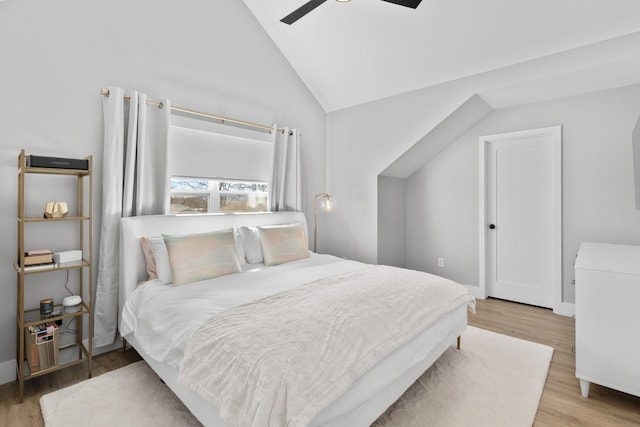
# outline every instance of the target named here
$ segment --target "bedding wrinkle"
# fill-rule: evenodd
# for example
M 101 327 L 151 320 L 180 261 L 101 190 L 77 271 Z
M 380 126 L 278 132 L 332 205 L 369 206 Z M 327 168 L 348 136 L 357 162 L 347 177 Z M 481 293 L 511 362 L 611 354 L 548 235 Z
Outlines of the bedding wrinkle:
M 230 309 L 212 317 L 197 328 L 188 341 L 180 368 L 179 381 L 194 390 L 218 407 L 220 414 L 228 426 L 307 426 L 314 417 L 346 391 L 356 380 L 398 348 L 417 336 L 443 316 L 464 305 L 472 307 L 474 299 L 466 288 L 446 279 L 426 273 L 386 266 L 370 266 L 357 270 L 322 278 Z

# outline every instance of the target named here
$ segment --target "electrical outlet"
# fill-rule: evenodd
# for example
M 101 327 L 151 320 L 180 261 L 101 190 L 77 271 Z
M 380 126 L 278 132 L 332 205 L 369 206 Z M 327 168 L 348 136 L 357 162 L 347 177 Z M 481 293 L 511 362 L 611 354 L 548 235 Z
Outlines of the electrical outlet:
M 444 267 L 444 258 L 438 258 L 438 266 L 440 267 Z

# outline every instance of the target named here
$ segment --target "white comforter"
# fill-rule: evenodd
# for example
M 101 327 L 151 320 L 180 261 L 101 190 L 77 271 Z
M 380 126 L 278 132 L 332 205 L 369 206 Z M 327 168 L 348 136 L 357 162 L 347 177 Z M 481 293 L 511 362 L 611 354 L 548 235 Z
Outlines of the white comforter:
M 467 289 L 444 278 L 416 271 L 385 266 L 370 266 L 361 270 L 332 276 L 234 308 L 211 318 L 196 331 L 187 346 L 178 380 L 216 405 L 227 425 L 261 427 L 274 426 L 305 427 L 318 414 L 341 395 L 360 377 L 394 351 L 419 334 L 449 312 L 465 305 L 472 305 L 474 300 Z
M 149 281 L 130 294 L 123 309 L 120 325 L 121 335 L 126 338 L 130 335 L 135 335 L 137 343 L 151 358 L 177 369 L 181 369 L 187 344 L 197 329 L 209 319 L 230 309 L 328 277 L 366 269 L 370 265 L 326 255 L 311 254 L 310 258 L 271 267 L 254 268 L 247 271 L 178 287 L 156 281 Z M 393 380 L 393 372 L 386 367 L 376 384 L 384 385 Z M 469 304 L 473 309 L 473 300 Z M 414 361 L 408 361 L 410 367 Z
M 154 280 L 147 282 L 130 294 L 123 309 L 120 325 L 120 333 L 125 339 L 130 334 L 134 334 L 139 344 L 146 353 L 156 360 L 167 364 L 175 368 L 179 367 L 188 341 L 198 326 L 211 317 L 226 310 L 321 278 L 365 268 L 367 264 L 342 259 L 331 256 L 311 253 L 309 258 L 267 268 L 256 266 L 247 271 L 177 287 Z

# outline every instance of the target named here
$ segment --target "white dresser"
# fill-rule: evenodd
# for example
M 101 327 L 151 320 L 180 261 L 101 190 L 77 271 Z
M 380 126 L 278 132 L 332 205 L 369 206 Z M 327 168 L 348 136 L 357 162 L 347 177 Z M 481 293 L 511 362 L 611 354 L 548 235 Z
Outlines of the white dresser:
M 582 242 L 575 265 L 576 361 L 576 376 L 580 381 L 582 396 L 588 397 L 590 382 L 638 396 L 640 396 L 640 246 L 622 245 Z

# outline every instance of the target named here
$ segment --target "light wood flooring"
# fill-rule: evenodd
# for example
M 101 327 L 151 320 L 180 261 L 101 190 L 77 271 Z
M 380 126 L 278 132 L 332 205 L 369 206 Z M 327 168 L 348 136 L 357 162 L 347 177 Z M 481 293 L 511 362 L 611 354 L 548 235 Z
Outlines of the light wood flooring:
M 551 310 L 493 299 L 477 300 L 477 314 L 469 314 L 469 324 L 482 328 L 551 346 L 555 349 L 554 354 L 534 425 L 538 427 L 547 426 L 596 426 L 609 427 L 640 426 L 640 398 L 592 384 L 589 399 L 581 398 L 578 380 L 575 378 L 574 319 L 553 314 Z M 11 383 L 0 386 L 0 426 L 15 427 L 37 427 L 43 425 L 38 400 L 42 395 L 86 379 L 86 370 L 83 365 L 79 365 L 25 382 L 25 403 L 17 404 L 17 383 Z M 94 362 L 93 377 L 141 359 L 133 349 L 125 352 L 115 351 L 95 357 Z
M 494 299 L 477 300 L 477 313 L 469 315 L 469 324 L 481 328 L 550 346 L 555 350 L 535 421 L 534 426 L 538 427 L 547 426 L 592 426 L 613 427 L 640 426 L 640 398 L 592 384 L 588 400 L 581 397 L 579 382 L 575 376 L 575 321 L 571 318 L 554 314 L 552 310 Z

